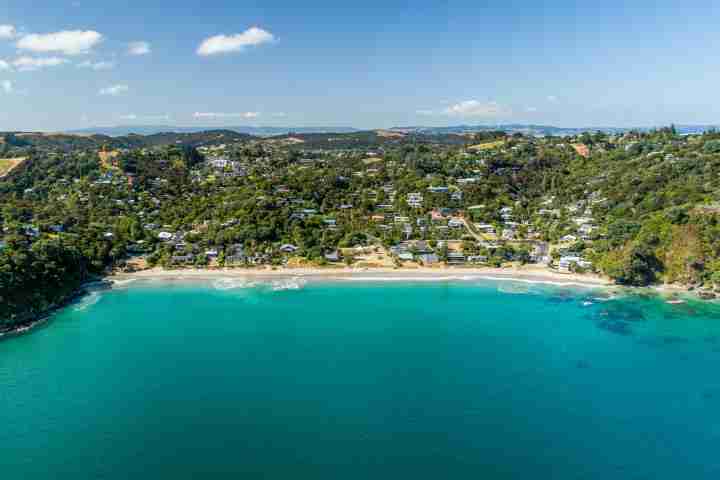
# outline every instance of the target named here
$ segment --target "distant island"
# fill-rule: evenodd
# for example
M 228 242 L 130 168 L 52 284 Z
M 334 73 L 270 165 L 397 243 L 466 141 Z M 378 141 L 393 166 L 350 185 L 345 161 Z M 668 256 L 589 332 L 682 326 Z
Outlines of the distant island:
M 460 270 L 497 273 L 504 271 L 552 277 L 636 286 L 668 284 L 696 291 L 702 298 L 714 298 L 720 285 L 720 134 L 710 127 L 669 127 L 654 129 L 556 132 L 540 127 L 516 125 L 511 128 L 534 131 L 509 131 L 510 126 L 427 129 L 422 127 L 336 132 L 287 132 L 270 135 L 225 129 L 159 132 L 146 135 L 119 131 L 54 134 L 34 132 L 0 132 L 0 331 L 22 327 L 78 293 L 84 283 L 117 272 L 188 269 L 249 272 L 413 270 L 427 273 Z

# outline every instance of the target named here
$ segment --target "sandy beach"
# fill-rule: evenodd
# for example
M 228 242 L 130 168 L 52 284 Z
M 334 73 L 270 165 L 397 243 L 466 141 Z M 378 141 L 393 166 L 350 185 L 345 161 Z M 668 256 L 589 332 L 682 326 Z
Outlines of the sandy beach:
M 614 285 L 610 280 L 594 274 L 578 274 L 554 272 L 543 267 L 531 266 L 510 268 L 472 267 L 418 268 L 356 268 L 340 267 L 288 268 L 238 268 L 200 269 L 190 268 L 166 270 L 159 267 L 131 273 L 117 273 L 107 278 L 111 280 L 121 281 L 131 279 L 170 279 L 265 278 L 305 277 L 309 279 L 328 280 L 364 280 L 433 281 L 470 279 L 469 277 L 480 279 L 509 280 L 560 285 L 571 285 L 593 287 L 601 287 Z

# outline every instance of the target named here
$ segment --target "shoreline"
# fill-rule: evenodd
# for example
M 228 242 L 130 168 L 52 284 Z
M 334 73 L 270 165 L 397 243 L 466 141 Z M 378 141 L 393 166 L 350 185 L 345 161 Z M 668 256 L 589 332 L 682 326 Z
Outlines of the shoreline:
M 569 286 L 573 285 L 596 288 L 618 286 L 609 280 L 598 275 L 553 272 L 543 268 L 495 268 L 489 267 L 455 268 L 451 267 L 439 268 L 420 267 L 416 268 L 384 268 L 314 267 L 292 268 L 281 267 L 275 268 L 237 268 L 205 269 L 185 268 L 169 270 L 158 267 L 137 272 L 123 273 L 118 272 L 105 278 L 110 281 L 121 281 L 135 279 L 160 280 L 158 279 L 175 280 L 236 278 L 271 279 L 301 277 L 308 279 L 333 281 L 337 280 L 372 281 L 388 280 L 395 281 L 442 281 L 470 279 L 482 279 L 502 281 L 512 281 Z

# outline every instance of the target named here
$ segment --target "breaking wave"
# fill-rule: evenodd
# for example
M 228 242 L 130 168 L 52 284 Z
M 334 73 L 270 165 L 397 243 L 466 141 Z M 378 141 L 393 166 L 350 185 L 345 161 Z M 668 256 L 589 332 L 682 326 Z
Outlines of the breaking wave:
M 221 291 L 226 291 L 230 290 L 239 289 L 253 288 L 259 285 L 259 282 L 243 279 L 224 278 L 213 281 L 212 285 L 214 289 Z
M 74 306 L 73 311 L 83 311 L 94 305 L 101 299 L 102 295 L 100 292 L 95 291 L 85 296 Z
M 300 278 L 289 278 L 291 279 L 273 280 L 270 284 L 272 291 L 300 290 L 307 284 L 307 280 Z

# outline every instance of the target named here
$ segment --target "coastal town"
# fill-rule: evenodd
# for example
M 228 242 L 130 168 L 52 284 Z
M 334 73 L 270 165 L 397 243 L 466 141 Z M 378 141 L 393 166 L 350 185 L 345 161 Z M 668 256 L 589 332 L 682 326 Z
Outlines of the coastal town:
M 348 268 L 363 269 L 519 268 L 524 265 L 558 274 L 597 274 L 623 284 L 640 285 L 661 281 L 700 286 L 708 297 L 720 275 L 710 236 L 718 234 L 715 198 L 701 187 L 685 198 L 677 172 L 696 169 L 700 177 L 717 183 L 719 142 L 714 133 L 679 135 L 670 128 L 651 132 L 585 133 L 567 137 L 538 136 L 489 131 L 475 134 L 427 135 L 402 131 L 376 131 L 360 134 L 291 134 L 265 138 L 218 131 L 160 137 L 96 137 L 5 135 L 3 157 L 22 158 L 2 179 L 3 208 L 0 247 L 6 255 L 41 248 L 69 246 L 84 267 L 79 275 L 140 271 L 151 268 L 248 269 Z M 651 226 L 660 233 L 644 234 Z M 687 234 L 697 239 L 689 247 Z M 670 251 L 683 248 L 679 257 Z M 707 229 L 702 235 L 695 224 Z

